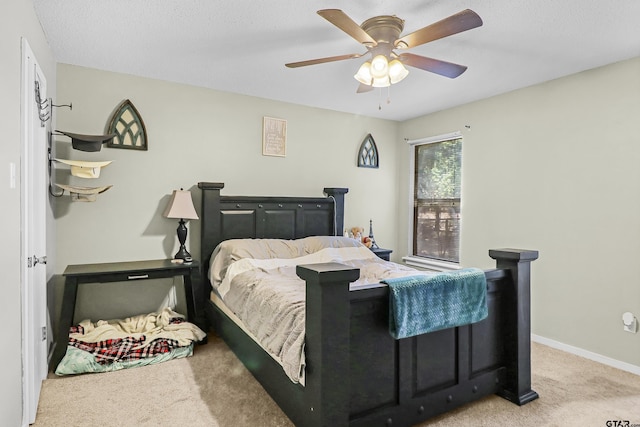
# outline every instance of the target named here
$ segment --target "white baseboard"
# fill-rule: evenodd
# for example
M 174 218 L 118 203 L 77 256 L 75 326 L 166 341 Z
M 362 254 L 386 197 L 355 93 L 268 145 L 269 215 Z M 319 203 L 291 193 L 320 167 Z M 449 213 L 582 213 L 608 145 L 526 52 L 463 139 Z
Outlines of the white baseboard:
M 531 336 L 532 341 L 560 350 L 591 360 L 619 369 L 638 375 L 640 375 L 640 366 L 638 366 L 614 359 L 586 350 L 533 334 Z

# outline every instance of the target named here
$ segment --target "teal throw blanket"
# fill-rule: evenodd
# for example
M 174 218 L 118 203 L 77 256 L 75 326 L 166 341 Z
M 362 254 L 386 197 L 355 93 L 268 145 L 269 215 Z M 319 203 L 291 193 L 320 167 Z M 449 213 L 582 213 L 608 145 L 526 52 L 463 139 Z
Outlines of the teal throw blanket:
M 488 313 L 486 298 L 486 277 L 482 270 L 475 268 L 469 268 L 454 271 L 439 273 L 432 275 L 420 275 L 383 280 L 389 287 L 389 331 L 394 338 L 399 339 L 453 327 L 477 322 L 487 317 Z

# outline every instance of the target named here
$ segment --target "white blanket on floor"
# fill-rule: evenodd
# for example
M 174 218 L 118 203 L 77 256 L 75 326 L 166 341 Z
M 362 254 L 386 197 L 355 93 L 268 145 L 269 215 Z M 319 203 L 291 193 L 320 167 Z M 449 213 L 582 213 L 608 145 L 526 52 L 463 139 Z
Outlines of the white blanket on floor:
M 84 329 L 84 333 L 74 333 L 69 336 L 80 341 L 94 343 L 110 339 L 130 337 L 140 338 L 144 334 L 146 346 L 158 337 L 177 341 L 179 346 L 186 346 L 195 341 L 200 341 L 207 335 L 193 323 L 185 322 L 170 324 L 170 320 L 174 318 L 184 319 L 184 316 L 171 310 L 168 306 L 159 312 L 108 321 L 102 320 L 94 323 L 89 320 L 82 321 L 78 324 Z

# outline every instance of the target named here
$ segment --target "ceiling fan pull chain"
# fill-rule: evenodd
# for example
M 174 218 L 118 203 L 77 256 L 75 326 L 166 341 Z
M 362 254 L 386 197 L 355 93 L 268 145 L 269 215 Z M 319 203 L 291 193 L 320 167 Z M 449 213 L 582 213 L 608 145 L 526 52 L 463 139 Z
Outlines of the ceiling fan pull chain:
M 387 89 L 388 93 L 387 94 L 387 104 L 390 104 L 391 100 L 390 95 L 390 86 L 388 86 Z

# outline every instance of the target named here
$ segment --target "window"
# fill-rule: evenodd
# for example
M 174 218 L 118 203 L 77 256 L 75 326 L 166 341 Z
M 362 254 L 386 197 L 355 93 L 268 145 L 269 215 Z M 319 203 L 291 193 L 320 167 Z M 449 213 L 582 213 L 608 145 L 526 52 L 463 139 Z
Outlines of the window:
M 455 133 L 421 140 L 408 141 L 412 146 L 412 180 L 411 184 L 412 202 L 412 215 L 410 235 L 412 244 L 411 256 L 404 258 L 407 263 L 440 270 L 456 268 L 459 261 L 461 186 L 462 139 L 460 133 Z

